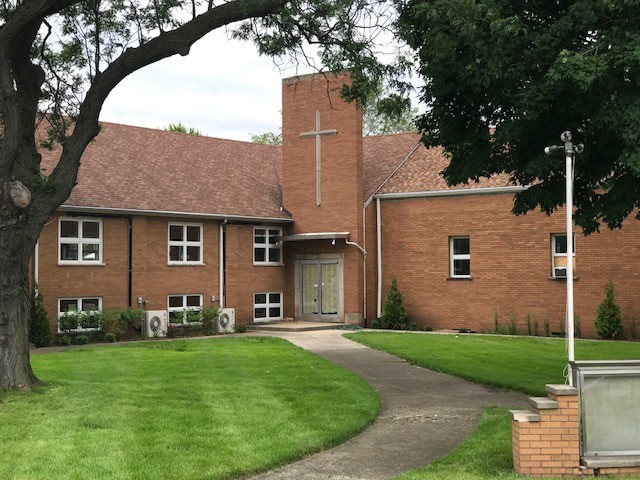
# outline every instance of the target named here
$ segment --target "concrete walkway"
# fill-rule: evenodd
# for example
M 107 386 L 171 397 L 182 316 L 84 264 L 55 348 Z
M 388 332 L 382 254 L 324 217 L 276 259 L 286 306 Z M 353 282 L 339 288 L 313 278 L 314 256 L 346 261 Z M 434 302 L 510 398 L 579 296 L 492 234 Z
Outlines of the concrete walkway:
M 483 406 L 520 407 L 527 406 L 527 397 L 522 394 L 481 386 L 453 377 L 417 367 L 395 357 L 363 346 L 342 337 L 344 331 L 336 330 L 301 332 L 273 332 L 257 334 L 284 338 L 305 349 L 320 355 L 361 376 L 376 390 L 381 399 L 381 411 L 374 423 L 359 435 L 341 445 L 269 472 L 256 476 L 251 479 L 295 479 L 370 480 L 387 478 L 424 465 L 450 452 L 476 428 Z

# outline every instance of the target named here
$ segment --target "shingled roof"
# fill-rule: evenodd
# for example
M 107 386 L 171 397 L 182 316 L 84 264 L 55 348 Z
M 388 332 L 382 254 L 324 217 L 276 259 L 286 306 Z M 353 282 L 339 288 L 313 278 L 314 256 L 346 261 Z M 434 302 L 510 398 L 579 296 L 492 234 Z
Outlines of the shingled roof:
M 101 122 L 101 132 L 85 151 L 79 171 L 77 184 L 64 206 L 167 214 L 171 213 L 223 217 L 246 217 L 254 219 L 291 220 L 281 208 L 282 149 L 277 146 L 237 141 Z M 439 173 L 448 163 L 440 148 L 426 148 L 419 143 L 419 135 L 414 132 L 388 135 L 365 137 L 363 143 L 364 201 L 376 193 L 398 193 L 500 186 L 509 185 L 506 176 L 494 177 L 477 184 L 449 187 Z M 43 167 L 47 172 L 53 169 L 60 154 L 59 150 L 43 151 Z
M 85 151 L 79 171 L 78 181 L 65 205 L 154 212 L 175 212 L 195 214 L 286 219 L 287 215 L 280 211 L 281 201 L 280 181 L 282 164 L 280 148 L 276 146 L 190 135 L 181 133 L 101 122 L 101 132 Z M 56 164 L 60 151 L 43 152 L 43 164 L 50 170 Z

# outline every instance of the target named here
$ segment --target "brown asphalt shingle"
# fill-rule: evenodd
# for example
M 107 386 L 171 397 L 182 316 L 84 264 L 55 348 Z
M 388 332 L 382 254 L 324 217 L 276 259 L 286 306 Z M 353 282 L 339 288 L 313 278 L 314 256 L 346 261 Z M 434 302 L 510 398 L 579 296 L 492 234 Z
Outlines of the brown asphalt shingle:
M 215 215 L 227 215 L 268 218 L 288 218 L 287 214 L 280 211 L 281 200 L 282 148 L 275 146 L 229 140 L 102 122 L 100 134 L 87 148 L 83 156 L 77 183 L 65 205 L 73 206 Z M 507 177 L 495 177 L 477 184 L 449 187 L 439 174 L 448 162 L 440 148 L 428 149 L 419 144 L 419 135 L 414 132 L 363 138 L 364 202 L 374 193 L 399 193 L 508 185 Z M 43 151 L 43 166 L 48 173 L 53 169 L 60 154 L 59 150 Z

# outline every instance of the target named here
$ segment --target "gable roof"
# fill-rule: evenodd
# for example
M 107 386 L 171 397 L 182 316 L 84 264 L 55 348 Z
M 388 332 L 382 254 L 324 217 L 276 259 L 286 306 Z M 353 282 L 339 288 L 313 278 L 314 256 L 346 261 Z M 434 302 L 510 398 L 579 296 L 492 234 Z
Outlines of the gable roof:
M 253 217 L 284 220 L 290 218 L 280 210 L 281 202 L 280 180 L 282 164 L 281 147 L 192 135 L 168 131 L 101 122 L 101 132 L 87 148 L 83 155 L 77 183 L 64 206 L 102 208 L 131 211 L 158 212 L 176 212 L 190 214 Z M 49 171 L 55 166 L 60 154 L 58 150 L 43 152 L 43 166 Z
M 289 214 L 281 209 L 282 148 L 277 146 L 191 135 L 169 131 L 101 122 L 101 132 L 83 154 L 77 184 L 62 208 L 87 210 L 98 209 L 152 214 L 233 217 L 270 221 L 291 221 Z M 364 202 L 376 194 L 411 193 L 508 186 L 508 177 L 504 175 L 461 186 L 448 187 L 440 174 L 448 162 L 441 148 L 425 148 L 416 132 L 363 137 Z M 42 151 L 44 171 L 52 171 L 61 153 L 58 147 L 52 151 Z

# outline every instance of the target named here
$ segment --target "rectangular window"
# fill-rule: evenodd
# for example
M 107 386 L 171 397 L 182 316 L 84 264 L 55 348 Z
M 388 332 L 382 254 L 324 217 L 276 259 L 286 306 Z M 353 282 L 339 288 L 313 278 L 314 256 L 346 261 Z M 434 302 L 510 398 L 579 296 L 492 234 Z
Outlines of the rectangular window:
M 198 323 L 202 321 L 201 313 L 202 311 L 203 294 L 186 294 L 184 295 L 169 295 L 168 300 L 169 324 L 185 324 Z
M 282 313 L 282 293 L 278 292 L 265 292 L 263 293 L 254 293 L 254 321 L 267 321 L 280 320 L 283 318 Z
M 567 234 L 552 234 L 551 237 L 552 259 L 552 278 L 566 278 L 567 274 L 566 272 L 567 268 Z M 573 260 L 574 275 L 575 277 L 575 235 L 572 235 L 573 243 L 572 245 L 573 249 L 572 262 Z
M 168 264 L 201 264 L 203 261 L 202 250 L 203 252 L 203 228 L 202 224 L 194 224 L 170 223 L 168 227 Z
M 470 237 L 450 237 L 450 276 L 453 278 L 471 278 L 470 269 Z
M 70 218 L 66 217 L 59 219 L 59 264 L 75 265 L 82 264 L 102 264 L 102 221 L 98 219 L 90 219 Z
M 282 228 L 270 228 L 254 227 L 254 264 L 265 265 L 282 265 L 282 245 L 276 240 L 278 236 L 282 235 Z
M 102 297 L 82 297 L 80 298 L 62 298 L 58 300 L 58 328 L 59 332 L 69 332 L 97 330 L 101 328 L 101 323 Z

